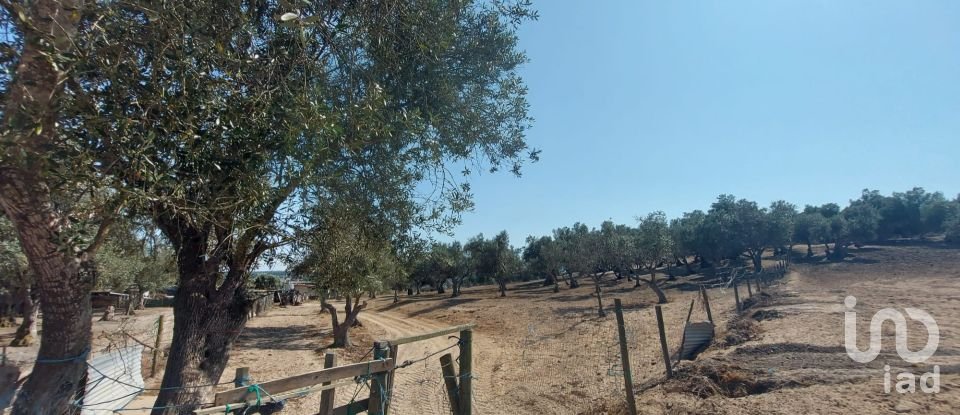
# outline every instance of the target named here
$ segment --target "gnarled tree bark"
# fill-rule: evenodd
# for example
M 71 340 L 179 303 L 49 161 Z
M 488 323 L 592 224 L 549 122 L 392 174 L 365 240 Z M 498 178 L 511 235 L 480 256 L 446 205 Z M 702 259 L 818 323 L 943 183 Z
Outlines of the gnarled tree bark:
M 72 51 L 82 3 L 78 0 L 39 0 L 25 3 L 10 3 L 5 5 L 22 35 L 23 45 L 15 71 L 8 85 L 3 117 L 5 143 L 0 165 L 0 206 L 17 231 L 19 241 L 31 267 L 44 315 L 45 330 L 33 371 L 19 392 L 13 410 L 14 414 L 52 414 L 73 412 L 77 409 L 71 404 L 77 392 L 83 388 L 82 377 L 86 368 L 85 360 L 91 336 L 90 302 L 89 295 L 93 280 L 92 257 L 96 250 L 96 242 L 84 251 L 61 241 L 68 240 L 62 235 L 69 225 L 65 217 L 53 207 L 50 187 L 44 182 L 49 154 L 57 135 L 56 121 L 63 82 L 68 68 L 59 58 Z
M 331 347 L 337 348 L 348 347 L 352 345 L 349 336 L 349 329 L 354 325 L 361 310 L 366 307 L 366 303 L 361 303 L 359 296 L 354 297 L 350 295 L 345 295 L 345 319 L 340 323 L 339 316 L 336 307 L 322 299 L 321 306 L 330 314 L 333 329 L 334 341 Z
M 246 234 L 238 238 L 223 229 L 230 229 L 218 223 L 220 232 L 211 231 L 215 226 L 211 224 L 201 228 L 181 217 L 158 212 L 154 218 L 177 252 L 178 290 L 174 300 L 174 317 L 173 338 L 161 385 L 164 389 L 158 395 L 152 414 L 188 414 L 199 407 L 212 402 L 215 388 L 228 362 L 231 348 L 247 321 L 253 301 L 247 297 L 245 287 L 249 267 L 265 248 L 257 244 L 252 244 L 253 234 Z M 209 239 L 216 234 L 216 248 L 209 250 Z

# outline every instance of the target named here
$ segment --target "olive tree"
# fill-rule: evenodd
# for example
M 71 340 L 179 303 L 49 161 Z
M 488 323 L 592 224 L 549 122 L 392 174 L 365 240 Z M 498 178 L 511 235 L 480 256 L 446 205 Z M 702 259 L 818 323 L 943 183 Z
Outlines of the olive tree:
M 43 311 L 45 329 L 31 374 L 19 390 L 13 410 L 14 414 L 54 413 L 69 410 L 74 394 L 82 389 L 91 337 L 91 314 L 89 294 L 94 282 L 94 259 L 109 231 L 112 214 L 120 207 L 117 193 L 102 192 L 100 186 L 106 177 L 95 173 L 96 165 L 82 150 L 83 146 L 63 134 L 64 109 L 70 105 L 65 89 L 76 73 L 76 64 L 85 54 L 78 52 L 78 33 L 85 15 L 84 2 L 76 0 L 39 0 L 27 2 L 3 2 L 0 8 L 0 23 L 5 31 L 0 43 L 0 97 L 3 128 L 0 132 L 0 209 L 9 220 L 33 279 L 30 298 L 35 294 Z M 93 203 L 78 205 L 71 202 L 81 195 L 97 195 Z
M 527 244 L 522 253 L 522 260 L 526 263 L 527 269 L 535 275 L 542 276 L 544 279 L 543 286 L 553 285 L 555 293 L 559 291 L 559 280 L 561 276 L 562 261 L 561 260 L 562 252 L 559 245 L 552 237 L 548 236 L 536 237 L 528 236 L 526 240 Z
M 829 239 L 830 229 L 830 225 L 829 220 L 820 213 L 814 210 L 811 206 L 807 206 L 802 213 L 797 215 L 794 223 L 793 238 L 794 242 L 803 243 L 807 245 L 807 250 L 806 257 L 809 258 L 813 257 L 813 244 L 823 243 L 827 243 Z
M 476 262 L 483 252 L 484 240 L 482 234 L 470 239 L 464 246 L 457 242 L 446 244 L 436 244 L 431 251 L 431 259 L 437 263 L 436 268 L 438 273 L 445 278 L 449 278 L 452 284 L 451 291 L 451 297 L 459 297 L 462 293 L 462 286 L 466 279 L 476 274 Z
M 685 212 L 682 217 L 671 220 L 669 226 L 670 235 L 673 242 L 672 247 L 673 249 L 672 254 L 679 262 L 685 266 L 687 272 L 691 274 L 695 272 L 694 271 L 689 260 L 690 257 L 694 257 L 701 256 L 698 243 L 701 236 L 700 231 L 705 215 L 702 211 L 696 210 L 692 212 Z
M 584 258 L 581 240 L 589 231 L 585 224 L 576 223 L 573 227 L 566 227 L 558 228 L 553 230 L 553 239 L 558 246 L 559 256 L 559 267 L 562 271 L 562 275 L 566 275 L 566 281 L 569 288 L 578 288 L 580 284 L 577 277 L 581 275 L 580 272 L 585 268 L 589 269 Z
M 509 234 L 505 231 L 501 231 L 492 239 L 484 241 L 480 234 L 481 249 L 477 254 L 474 260 L 474 264 L 475 270 L 478 276 L 492 278 L 497 283 L 501 297 L 506 297 L 507 283 L 509 279 L 518 268 L 519 262 L 518 256 L 510 244 L 509 239 Z
M 663 304 L 667 302 L 666 295 L 657 283 L 656 270 L 659 264 L 667 258 L 673 251 L 673 243 L 668 222 L 665 213 L 658 211 L 636 219 L 639 223 L 636 235 L 636 263 L 650 274 L 650 278 L 645 281 L 658 297 L 658 303 Z
M 366 302 L 361 302 L 363 293 L 380 290 L 397 271 L 397 264 L 391 244 L 391 235 L 383 233 L 384 229 L 370 226 L 369 216 L 358 214 L 362 209 L 340 205 L 324 208 L 315 221 L 314 226 L 298 239 L 297 248 L 302 254 L 300 261 L 292 265 L 291 274 L 313 281 L 320 292 L 322 308 L 329 313 L 333 330 L 333 347 L 346 347 L 352 345 L 349 338 L 349 330 L 357 320 L 360 313 L 366 306 Z M 342 321 L 337 309 L 329 300 L 332 294 L 344 298 L 344 313 Z
M 252 301 L 245 294 L 251 269 L 265 253 L 290 242 L 292 231 L 315 221 L 317 201 L 360 189 L 379 220 L 409 229 L 412 225 L 445 231 L 472 204 L 469 186 L 446 172 L 447 165 L 462 163 L 518 172 L 523 162 L 536 153 L 528 153 L 523 135 L 528 125 L 526 89 L 516 70 L 527 58 L 517 49 L 516 24 L 534 15 L 524 3 L 462 2 L 450 5 L 396 0 L 383 2 L 215 2 L 203 1 L 164 3 L 136 1 L 113 4 L 98 11 L 97 21 L 77 42 L 86 56 L 78 67 L 66 129 L 69 135 L 97 160 L 93 165 L 101 174 L 113 177 L 114 190 L 128 199 L 130 209 L 150 217 L 176 251 L 179 290 L 175 302 L 174 338 L 156 405 L 187 413 L 209 399 L 222 373 Z M 424 182 L 438 190 L 424 197 L 416 191 Z

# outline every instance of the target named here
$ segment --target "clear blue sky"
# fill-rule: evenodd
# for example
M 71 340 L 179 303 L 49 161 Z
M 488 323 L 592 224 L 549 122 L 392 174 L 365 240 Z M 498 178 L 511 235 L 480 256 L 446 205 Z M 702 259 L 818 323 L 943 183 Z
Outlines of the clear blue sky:
M 454 236 L 461 240 L 481 232 L 489 236 L 505 228 L 516 246 L 528 235 L 548 234 L 551 229 L 580 221 L 594 227 L 606 219 L 634 225 L 634 216 L 661 209 L 672 217 L 693 209 L 706 209 L 719 193 L 729 193 L 765 204 L 780 198 L 802 205 L 849 201 L 867 187 L 887 193 L 919 186 L 956 196 L 960 185 L 960 1 L 574 1 L 536 0 L 541 19 L 524 25 L 519 37 L 531 60 L 523 70 L 535 123 L 528 134 L 529 144 L 543 150 L 540 162 L 527 166 L 521 179 L 503 173 L 473 178 L 476 210 L 465 215 Z

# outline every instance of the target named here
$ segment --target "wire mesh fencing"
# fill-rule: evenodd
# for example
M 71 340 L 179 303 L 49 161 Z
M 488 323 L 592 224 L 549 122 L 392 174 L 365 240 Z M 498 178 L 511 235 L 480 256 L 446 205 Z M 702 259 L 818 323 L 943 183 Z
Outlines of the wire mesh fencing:
M 550 315 L 530 324 L 513 351 L 520 357 L 504 364 L 517 367 L 490 373 L 492 385 L 507 384 L 494 392 L 490 400 L 499 403 L 498 407 L 489 409 L 487 413 L 538 413 L 583 414 L 611 411 L 626 403 L 627 392 L 624 381 L 624 369 L 617 323 L 612 302 L 608 300 L 605 317 L 599 317 L 596 308 Z M 623 309 L 624 339 L 630 364 L 630 372 L 635 391 L 664 379 L 666 371 L 654 305 L 633 303 Z M 681 347 L 686 322 L 707 322 L 706 302 L 696 286 L 689 290 L 672 293 L 669 303 L 660 306 L 663 317 L 667 354 L 672 364 L 676 364 L 677 354 Z M 715 326 L 724 325 L 734 307 L 733 290 L 717 288 L 707 291 Z

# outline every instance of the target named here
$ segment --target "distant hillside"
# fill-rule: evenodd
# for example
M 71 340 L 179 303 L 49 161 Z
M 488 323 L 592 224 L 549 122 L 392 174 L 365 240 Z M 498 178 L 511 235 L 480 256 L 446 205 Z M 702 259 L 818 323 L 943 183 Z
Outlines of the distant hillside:
M 278 277 L 282 280 L 286 280 L 288 278 L 288 274 L 286 270 L 271 270 L 267 271 L 254 271 L 250 274 L 255 277 L 259 275 L 270 275 Z

